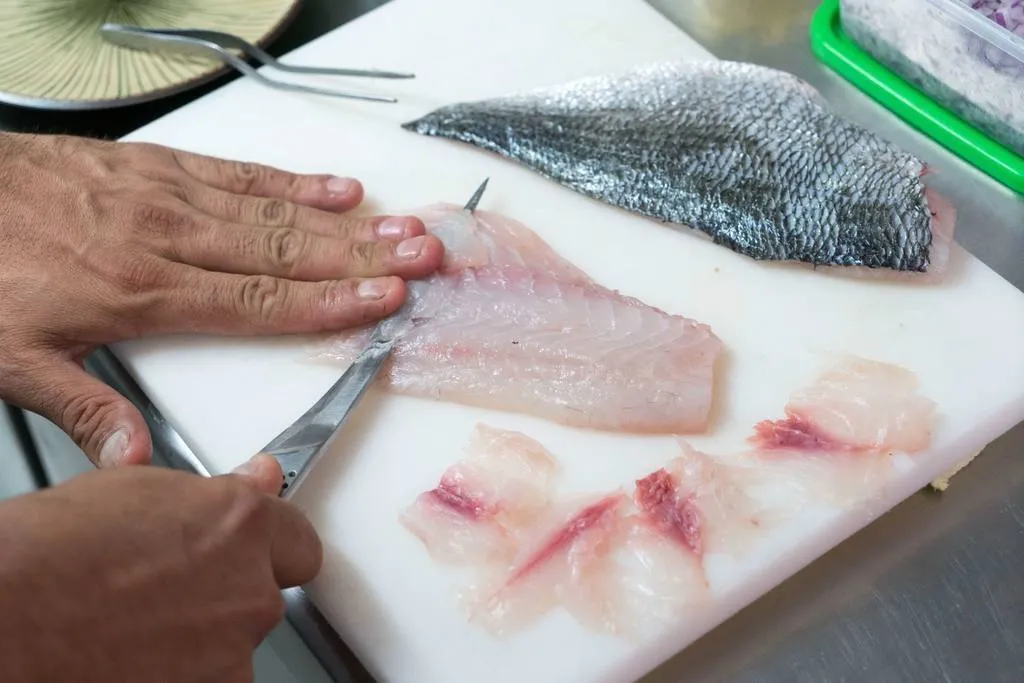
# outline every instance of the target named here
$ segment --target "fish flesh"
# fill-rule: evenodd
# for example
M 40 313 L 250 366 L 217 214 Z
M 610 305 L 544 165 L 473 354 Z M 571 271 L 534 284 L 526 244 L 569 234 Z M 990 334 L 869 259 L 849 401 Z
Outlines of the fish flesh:
M 765 472 L 786 483 L 805 500 L 814 499 L 846 507 L 863 502 L 879 492 L 892 470 L 894 456 L 898 454 L 911 456 L 929 447 L 937 405 L 919 392 L 919 383 L 914 373 L 898 365 L 847 355 L 830 365 L 812 382 L 792 394 L 784 409 L 786 418 L 765 420 L 756 424 L 748 441 L 755 447 L 743 456 L 750 463 L 767 465 Z
M 580 612 L 588 625 L 591 619 L 601 620 L 603 610 L 588 602 L 601 603 L 602 592 L 594 590 L 594 582 L 604 580 L 604 566 L 609 555 L 619 547 L 623 531 L 628 499 L 621 491 L 589 496 L 582 500 L 566 500 L 554 506 L 544 522 L 537 527 L 532 537 L 524 542 L 512 563 L 500 573 L 471 586 L 460 597 L 460 602 L 467 608 L 470 621 L 496 636 L 510 635 L 529 625 L 558 605 L 566 607 L 571 613 Z
M 654 532 L 691 553 L 697 561 L 702 561 L 706 553 L 740 554 L 751 547 L 756 539 L 771 524 L 780 521 L 778 511 L 773 512 L 749 494 L 744 485 L 757 475 L 753 469 L 726 466 L 682 440 L 678 440 L 682 454 L 663 467 L 640 479 L 635 483 L 634 500 L 642 523 Z
M 482 209 L 471 213 L 455 205 L 435 205 L 415 212 L 445 245 L 447 255 L 439 271 L 424 279 L 409 282 L 407 300 L 399 314 L 416 323 L 400 338 L 374 384 L 393 392 L 540 417 L 574 427 L 638 433 L 682 434 L 704 431 L 712 404 L 715 366 L 724 345 L 707 325 L 658 309 L 600 285 L 562 257 L 524 224 Z M 318 356 L 349 364 L 368 342 L 371 326 L 334 335 Z
M 560 469 L 551 453 L 538 442 L 517 431 L 504 430 L 477 423 L 466 449 L 467 456 L 447 469 L 438 486 L 422 494 L 399 515 L 400 523 L 420 541 L 434 561 L 477 569 L 477 578 L 457 594 L 469 620 L 499 638 L 514 634 L 560 606 L 587 629 L 627 639 L 640 638 L 654 627 L 677 620 L 710 597 L 710 586 L 703 567 L 705 553 L 741 553 L 756 543 L 756 531 L 762 534 L 770 517 L 739 486 L 743 478 L 732 479 L 732 469 L 679 442 L 683 454 L 658 470 L 636 482 L 631 496 L 621 489 L 584 495 L 555 495 L 554 488 Z
M 512 564 L 499 573 L 491 571 L 461 594 L 459 600 L 467 610 L 468 620 L 500 638 L 516 633 L 559 606 L 586 629 L 631 640 L 642 637 L 654 627 L 678 619 L 709 596 L 709 588 L 699 561 L 693 554 L 667 541 L 640 520 L 629 497 L 621 490 L 567 498 L 558 501 L 530 539 L 525 540 Z
M 466 457 L 446 470 L 435 488 L 420 495 L 400 516 L 400 522 L 421 541 L 432 558 L 440 563 L 458 565 L 476 565 L 511 561 L 518 549 L 520 538 L 550 505 L 558 465 L 551 454 L 539 443 L 521 432 L 497 429 L 481 423 L 476 425 L 466 449 Z
M 469 620 L 498 638 L 514 634 L 561 607 L 586 629 L 630 640 L 642 638 L 656 628 L 681 621 L 713 596 L 715 587 L 708 575 L 708 557 L 725 556 L 738 560 L 760 547 L 761 541 L 815 504 L 834 509 L 860 504 L 884 488 L 896 452 L 911 455 L 928 447 L 936 405 L 920 393 L 915 374 L 898 365 L 847 355 L 827 367 L 808 385 L 794 392 L 785 406 L 786 418 L 757 422 L 750 440 L 751 448 L 729 455 L 709 455 L 677 436 L 679 455 L 633 482 L 632 487 L 575 496 L 556 492 L 561 470 L 554 455 L 525 434 L 477 424 L 465 459 L 448 468 L 437 487 L 420 495 L 401 515 L 402 524 L 416 536 L 435 560 L 475 568 L 476 576 L 457 596 Z
M 401 125 L 408 131 L 467 143 L 508 158 L 577 192 L 616 207 L 678 227 L 685 226 L 735 252 L 760 261 L 783 261 L 902 275 L 929 274 L 929 281 L 938 279 L 947 266 L 955 222 L 953 205 L 921 181 L 928 169 L 922 161 L 867 130 L 836 115 L 813 87 L 790 73 L 752 64 L 713 60 L 650 63 L 615 75 L 595 76 L 509 96 L 447 105 Z
M 930 444 L 931 424 L 936 407 L 934 401 L 918 394 L 919 384 L 916 375 L 907 369 L 896 365 L 847 355 L 826 369 L 811 384 L 793 393 L 785 408 L 786 419 L 762 421 L 755 426 L 752 441 L 762 449 L 807 450 L 865 453 L 916 453 Z

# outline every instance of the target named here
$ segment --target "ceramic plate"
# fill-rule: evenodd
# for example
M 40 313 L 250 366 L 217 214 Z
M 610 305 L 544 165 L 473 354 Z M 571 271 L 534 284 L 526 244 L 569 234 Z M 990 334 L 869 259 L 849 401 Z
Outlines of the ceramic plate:
M 158 99 L 210 81 L 230 69 L 217 60 L 148 53 L 108 44 L 101 36 L 98 29 L 107 22 L 154 28 L 201 28 L 232 33 L 264 47 L 288 24 L 301 4 L 299 0 L 0 0 L 0 101 L 21 106 L 49 109 L 102 109 Z

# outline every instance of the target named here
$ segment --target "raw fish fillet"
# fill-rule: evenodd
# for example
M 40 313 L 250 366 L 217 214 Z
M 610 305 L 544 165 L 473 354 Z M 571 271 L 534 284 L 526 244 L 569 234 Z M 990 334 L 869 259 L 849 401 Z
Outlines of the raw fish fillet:
M 516 95 L 442 107 L 402 126 L 408 130 L 468 143 L 511 159 L 573 190 L 616 207 L 677 226 L 689 226 L 727 248 L 756 260 L 801 262 L 814 265 L 876 269 L 899 274 L 941 274 L 947 263 L 956 220 L 952 205 L 922 183 L 925 163 L 867 130 L 837 116 L 812 86 L 788 73 L 757 65 L 716 60 L 655 63 L 614 75 L 592 77 Z
M 639 511 L 640 520 L 651 530 L 690 553 L 699 562 L 709 553 L 740 554 L 752 544 L 770 522 L 778 521 L 778 515 L 771 513 L 745 491 L 744 484 L 751 479 L 752 471 L 721 464 L 679 439 L 682 455 L 661 468 L 636 482 L 634 501 Z
M 586 628 L 626 638 L 640 636 L 651 626 L 678 618 L 706 597 L 708 588 L 698 555 L 666 537 L 646 520 L 623 491 L 556 499 L 552 494 L 559 465 L 542 445 L 521 433 L 477 424 L 467 448 L 467 456 L 447 469 L 437 487 L 422 494 L 400 514 L 400 522 L 421 541 L 432 558 L 440 563 L 476 567 L 481 576 L 460 595 L 471 621 L 498 636 L 511 634 L 531 624 L 557 606 L 565 609 Z M 713 477 L 707 467 L 698 484 L 712 491 Z
M 542 417 L 571 426 L 639 433 L 690 433 L 704 430 L 711 407 L 714 365 L 724 346 L 708 326 L 665 312 L 601 286 L 559 256 L 535 234 L 520 223 L 480 209 L 472 215 L 455 205 L 440 205 L 417 212 L 430 230 L 445 242 L 446 256 L 441 271 L 423 280 L 409 282 L 408 300 L 399 315 L 417 322 L 398 342 L 376 382 L 393 392 Z M 323 356 L 350 363 L 368 341 L 369 328 L 343 333 L 332 340 Z
M 498 429 L 478 423 L 466 448 L 467 456 L 446 470 L 436 488 L 420 495 L 401 515 L 400 522 L 421 541 L 432 558 L 442 563 L 468 565 L 511 561 L 517 551 L 519 539 L 549 506 L 558 467 L 553 457 L 541 444 L 519 432 Z
M 750 439 L 757 449 L 747 456 L 771 466 L 775 475 L 787 479 L 794 488 L 841 505 L 850 505 L 864 501 L 884 486 L 895 454 L 911 454 L 924 450 L 930 443 L 936 404 L 918 393 L 917 377 L 910 371 L 897 365 L 848 356 L 830 367 L 808 386 L 794 392 L 785 408 L 786 418 L 758 422 Z
M 603 583 L 609 556 L 620 547 L 626 530 L 625 517 L 630 500 L 620 491 L 558 503 L 530 539 L 525 541 L 508 569 L 470 589 L 463 597 L 471 622 L 479 624 L 497 637 L 520 631 L 558 605 L 590 611 L 593 618 L 600 619 L 602 610 L 586 602 L 599 598 L 593 588 L 595 579 Z
M 763 449 L 820 450 L 865 453 L 892 452 L 914 453 L 923 449 L 929 444 L 935 403 L 917 393 L 918 383 L 916 376 L 907 369 L 891 364 L 854 357 L 847 357 L 823 372 L 811 385 L 795 392 L 785 407 L 786 419 L 764 421 L 755 426 L 754 442 Z

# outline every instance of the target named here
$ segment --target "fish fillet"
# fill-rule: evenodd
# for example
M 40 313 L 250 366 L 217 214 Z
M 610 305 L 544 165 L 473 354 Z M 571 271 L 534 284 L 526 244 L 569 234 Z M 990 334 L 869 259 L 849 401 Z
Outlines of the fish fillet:
M 758 65 L 715 60 L 666 62 L 645 65 L 620 74 L 592 77 L 516 95 L 442 107 L 402 126 L 409 131 L 469 143 L 515 161 L 575 191 L 614 206 L 676 226 L 689 226 L 718 244 L 754 259 L 852 268 L 855 273 L 872 270 L 896 274 L 928 274 L 930 280 L 938 279 L 948 264 L 956 214 L 949 202 L 923 184 L 926 164 L 880 137 L 834 114 L 814 87 L 790 74 Z
M 558 469 L 556 461 L 541 444 L 520 432 L 498 429 L 478 423 L 466 448 L 466 457 L 445 470 L 437 487 L 420 495 L 400 516 L 400 522 L 421 541 L 432 558 L 442 563 L 465 565 L 497 563 L 510 561 L 517 551 L 520 538 L 549 506 Z
M 455 205 L 432 206 L 418 212 L 429 230 L 444 241 L 447 256 L 439 272 L 425 279 L 410 282 L 407 301 L 400 315 L 417 322 L 396 345 L 376 382 L 393 392 L 542 417 L 570 426 L 639 433 L 692 433 L 704 430 L 711 409 L 714 367 L 724 345 L 706 325 L 665 312 L 601 286 L 557 254 L 526 226 L 499 215 L 479 210 L 472 215 Z M 369 340 L 369 327 L 334 337 L 320 356 L 350 363 Z
M 557 607 L 566 610 L 579 624 L 590 630 L 631 640 L 640 638 L 654 628 L 685 616 L 688 610 L 708 597 L 708 588 L 699 560 L 692 553 L 668 541 L 641 521 L 629 499 L 621 490 L 582 497 L 569 497 L 558 502 L 533 536 L 522 544 L 520 553 L 505 572 L 491 573 L 460 596 L 471 620 L 499 638 L 516 633 Z
M 605 579 L 605 564 L 620 545 L 626 528 L 624 521 L 629 499 L 620 492 L 589 496 L 582 500 L 566 500 L 556 505 L 546 519 L 522 545 L 518 554 L 506 571 L 469 588 L 461 599 L 469 613 L 470 621 L 481 626 L 496 636 L 505 636 L 521 630 L 560 604 L 572 611 L 583 611 L 585 618 L 602 619 L 601 609 L 595 605 L 587 606 L 588 601 L 602 602 L 603 594 L 596 590 Z
M 728 466 L 695 449 L 684 441 L 678 440 L 683 454 L 663 467 L 636 482 L 634 497 L 641 521 L 652 530 L 691 553 L 698 561 L 702 561 L 706 553 L 739 554 L 749 547 L 771 522 L 778 521 L 778 514 L 771 514 L 764 505 L 749 495 L 743 485 L 752 478 L 752 470 Z
M 785 408 L 786 418 L 782 420 L 767 420 L 756 425 L 753 440 L 759 447 L 767 449 L 802 449 L 865 453 L 890 452 L 914 453 L 927 447 L 930 441 L 930 424 L 936 407 L 933 401 L 918 394 L 918 381 L 913 372 L 895 365 L 851 356 L 843 359 L 826 370 L 810 385 L 794 392 Z
M 438 487 L 423 494 L 403 513 L 403 524 L 422 541 L 435 559 L 476 567 L 479 576 L 459 596 L 470 621 L 499 637 L 515 634 L 555 609 L 563 609 L 585 628 L 630 640 L 641 639 L 654 629 L 683 620 L 714 593 L 705 569 L 708 555 L 727 555 L 739 560 L 769 534 L 814 503 L 846 507 L 865 501 L 885 485 L 894 452 L 912 454 L 928 447 L 935 404 L 919 394 L 915 374 L 899 366 L 848 355 L 824 370 L 813 382 L 794 392 L 785 407 L 787 418 L 758 422 L 750 441 L 754 447 L 726 458 L 703 453 L 677 437 L 681 454 L 633 483 L 632 491 L 616 490 L 581 496 L 559 495 L 555 489 L 559 468 L 553 455 L 524 434 L 477 425 L 469 447 L 469 457 L 448 469 Z
M 912 455 L 930 446 L 936 403 L 918 393 L 918 381 L 913 372 L 896 365 L 848 355 L 827 368 L 809 385 L 794 392 L 786 406 L 784 419 L 762 421 L 755 426 L 750 441 L 757 448 L 746 455 L 759 462 L 772 465 L 771 470 L 807 495 L 848 506 L 865 500 L 877 492 L 891 472 L 893 454 Z

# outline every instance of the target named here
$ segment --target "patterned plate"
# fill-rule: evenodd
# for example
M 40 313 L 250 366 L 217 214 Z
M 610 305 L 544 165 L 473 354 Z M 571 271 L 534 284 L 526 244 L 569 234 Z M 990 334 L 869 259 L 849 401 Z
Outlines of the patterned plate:
M 101 36 L 98 28 L 108 22 L 152 28 L 202 28 L 235 34 L 263 47 L 280 33 L 298 11 L 301 0 L 0 0 L 0 102 L 35 108 L 73 110 L 109 108 L 158 99 L 203 84 L 229 70 L 221 61 L 144 52 L 108 44 Z

